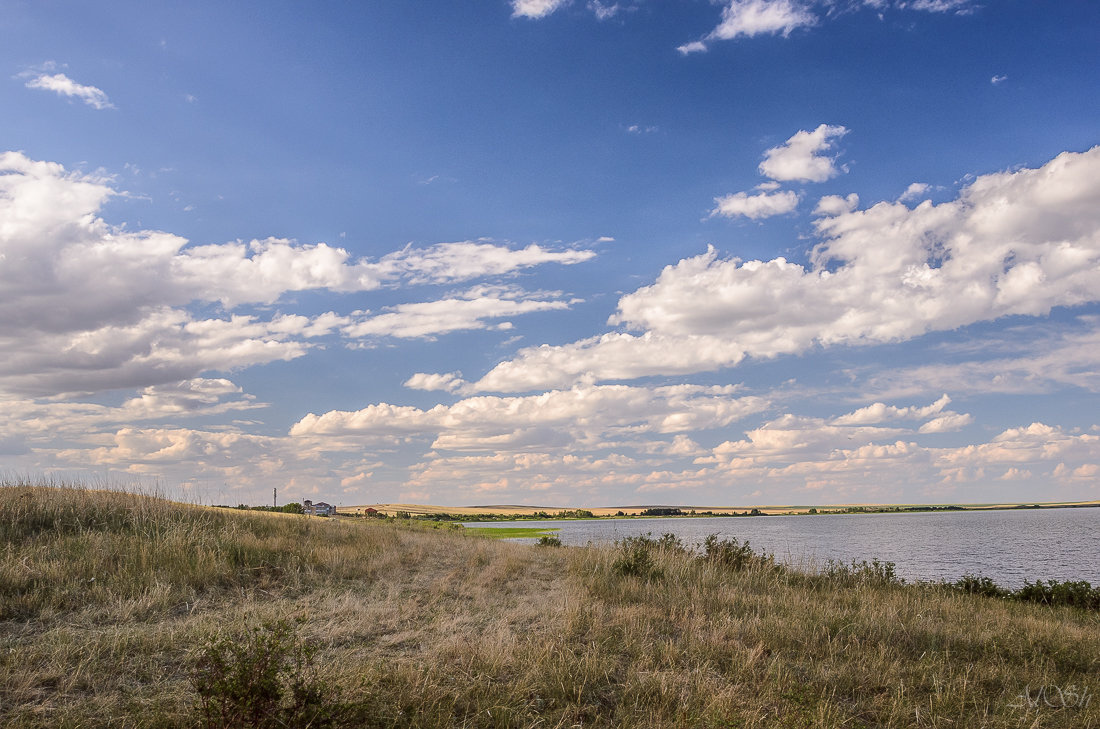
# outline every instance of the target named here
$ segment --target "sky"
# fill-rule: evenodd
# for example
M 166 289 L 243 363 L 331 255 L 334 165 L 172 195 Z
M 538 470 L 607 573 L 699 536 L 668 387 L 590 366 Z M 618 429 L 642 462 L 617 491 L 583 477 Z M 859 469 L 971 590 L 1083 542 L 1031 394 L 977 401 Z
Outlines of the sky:
M 998 502 L 1100 500 L 1100 4 L 1074 0 L 587 0 L 114 2 L 0 0 L 0 474 L 148 488 L 198 503 L 257 504 L 309 498 L 337 503 L 522 504 L 552 506 Z

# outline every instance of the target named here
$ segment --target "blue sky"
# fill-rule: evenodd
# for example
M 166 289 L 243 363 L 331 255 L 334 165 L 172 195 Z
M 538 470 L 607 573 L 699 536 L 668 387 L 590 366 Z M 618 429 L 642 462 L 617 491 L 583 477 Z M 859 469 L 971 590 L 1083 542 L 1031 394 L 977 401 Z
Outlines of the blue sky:
M 1093 3 L 947 0 L 840 0 L 369 2 L 91 3 L 0 1 L 0 470 L 156 486 L 174 496 L 211 503 L 266 502 L 275 486 L 283 498 L 362 503 L 597 505 L 660 503 L 715 505 L 1100 499 L 1100 8 Z

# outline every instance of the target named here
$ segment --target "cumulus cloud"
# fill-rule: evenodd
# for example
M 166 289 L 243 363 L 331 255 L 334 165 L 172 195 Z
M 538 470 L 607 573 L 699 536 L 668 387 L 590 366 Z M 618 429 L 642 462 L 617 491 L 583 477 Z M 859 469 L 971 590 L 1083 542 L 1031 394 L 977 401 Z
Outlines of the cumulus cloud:
M 417 284 L 446 284 L 482 277 L 502 277 L 543 263 L 574 264 L 592 258 L 592 251 L 552 249 L 534 244 L 519 248 L 487 241 L 463 241 L 420 248 L 409 246 L 374 260 L 353 260 L 348 251 L 321 243 L 309 246 L 278 238 L 213 245 L 190 245 L 186 239 L 166 232 L 129 229 L 108 224 L 99 214 L 104 203 L 119 194 L 107 179 L 69 172 L 59 165 L 8 152 L 0 155 L 0 347 L 10 354 L 0 362 L 0 390 L 43 395 L 151 385 L 193 378 L 208 370 L 223 371 L 302 356 L 312 345 L 310 341 L 358 326 L 357 337 L 383 331 L 392 336 L 421 336 L 455 329 L 483 327 L 489 319 L 569 306 L 567 302 L 517 294 L 467 294 L 448 314 L 445 303 L 412 305 L 365 320 L 328 313 L 317 316 L 231 314 L 232 309 L 247 304 L 274 304 L 289 292 L 317 289 L 348 292 Z M 190 312 L 194 303 L 220 303 L 227 315 L 205 319 Z
M 467 383 L 462 379 L 461 371 L 441 374 L 425 373 L 415 373 L 402 384 L 409 389 L 427 391 L 438 391 L 455 392 Z
M 568 4 L 569 0 L 512 0 L 512 16 L 533 19 L 537 19 L 545 17 Z
M 707 51 L 708 49 L 707 45 L 701 41 L 694 41 L 678 46 L 677 49 L 682 55 L 688 55 Z
M 764 192 L 754 195 L 749 195 L 743 192 L 715 198 L 716 207 L 711 213 L 712 217 L 718 215 L 731 218 L 740 216 L 755 220 L 784 214 L 792 211 L 798 206 L 799 196 L 793 191 L 783 191 L 774 193 Z
M 384 256 L 375 264 L 365 264 L 369 270 L 386 280 L 412 284 L 447 284 L 482 277 L 501 276 L 548 263 L 571 265 L 589 261 L 597 255 L 594 251 L 575 249 L 554 250 L 534 243 L 518 249 L 485 240 L 441 243 L 425 248 L 415 248 L 411 246 Z
M 825 153 L 832 150 L 836 142 L 849 131 L 843 126 L 822 124 L 812 131 L 799 130 L 782 145 L 769 149 L 765 153 L 765 158 L 759 165 L 760 172 L 771 179 L 785 181 L 822 182 L 836 176 L 839 172 L 834 157 L 823 156 Z
M 0 346 L 12 354 L 0 364 L 0 390 L 41 396 L 68 395 L 143 386 L 193 378 L 206 371 L 229 371 L 260 364 L 300 357 L 312 346 L 305 338 L 335 331 L 323 319 L 285 315 L 266 320 L 253 316 L 233 316 L 222 319 L 200 319 L 178 309 L 160 308 L 146 312 L 139 321 L 120 325 L 108 324 L 76 332 L 40 333 L 31 339 L 0 335 Z
M 455 331 L 491 328 L 504 329 L 512 328 L 510 322 L 492 322 L 503 318 L 541 311 L 569 309 L 570 303 L 559 298 L 550 298 L 507 288 L 482 286 L 473 288 L 458 295 L 434 301 L 403 304 L 389 307 L 386 313 L 362 318 L 342 328 L 345 336 L 356 338 L 373 337 L 428 338 Z
M 626 380 L 653 375 L 679 375 L 722 368 L 739 363 L 745 356 L 744 348 L 736 342 L 719 336 L 669 336 L 648 332 L 638 336 L 628 333 L 613 332 L 567 344 L 555 346 L 543 345 L 521 349 L 513 359 L 500 363 L 479 380 L 468 387 L 473 391 L 490 392 L 520 392 L 552 387 L 568 387 L 577 382 L 594 382 L 602 380 Z
M 859 204 L 859 195 L 852 193 L 844 197 L 833 195 L 822 196 L 819 201 L 813 212 L 815 216 L 825 215 L 830 216 L 834 216 L 855 210 Z
M 723 442 L 695 460 L 701 467 L 693 480 L 705 482 L 725 478 L 735 480 L 746 488 L 763 486 L 788 493 L 811 492 L 826 488 L 839 495 L 853 494 L 864 500 L 898 501 L 903 490 L 917 487 L 928 493 L 1000 480 L 1027 481 L 1072 478 L 1074 470 L 1084 468 L 1100 456 L 1100 436 L 1070 433 L 1041 423 L 1005 430 L 988 442 L 950 447 L 930 447 L 913 440 L 911 431 L 867 425 L 841 426 L 823 419 L 786 414 L 746 433 L 745 439 Z M 942 431 L 921 427 L 922 434 Z
M 0 439 L 18 436 L 27 443 L 42 447 L 62 438 L 67 440 L 93 438 L 99 433 L 116 428 L 121 424 L 155 420 L 205 417 L 266 407 L 231 381 L 221 378 L 210 379 L 196 378 L 188 380 L 147 387 L 117 406 L 94 403 L 53 400 L 40 401 L 9 396 L 0 397 Z
M 910 184 L 904 192 L 898 198 L 898 202 L 907 202 L 919 199 L 930 189 L 930 185 L 923 183 L 919 183 L 915 182 Z
M 731 0 L 723 7 L 721 23 L 707 36 L 707 40 L 731 40 L 742 36 L 749 37 L 764 34 L 779 34 L 785 37 L 798 28 L 814 26 L 816 18 L 805 5 L 794 0 Z
M 924 419 L 941 413 L 946 406 L 952 400 L 945 393 L 941 398 L 928 406 L 920 407 L 911 406 L 905 407 L 889 406 L 881 402 L 877 402 L 853 412 L 835 418 L 832 423 L 836 425 L 849 425 L 876 424 L 894 420 L 917 419 Z
M 450 406 L 440 405 L 427 410 L 381 403 L 356 411 L 330 411 L 321 415 L 308 414 L 292 427 L 290 434 L 295 437 L 333 437 L 390 435 L 394 433 L 419 433 L 435 437 L 432 448 L 453 450 L 522 448 L 529 445 L 565 445 L 579 440 L 591 443 L 617 432 L 672 434 L 721 427 L 766 407 L 767 401 L 757 396 L 738 396 L 736 387 L 683 385 L 649 388 L 620 385 L 583 386 L 520 397 L 485 396 L 465 398 Z
M 948 479 L 972 479 L 983 476 L 986 470 L 1010 468 L 1038 471 L 1042 469 L 1059 476 L 1057 466 L 1069 462 L 1095 461 L 1100 458 L 1100 435 L 1070 433 L 1059 427 L 1036 422 L 1026 426 L 1007 429 L 986 443 L 937 451 L 937 464 Z
M 702 39 L 679 46 L 678 50 L 684 55 L 707 50 L 707 41 L 729 40 L 760 35 L 779 35 L 786 37 L 796 29 L 815 26 L 817 18 L 807 5 L 795 0 L 728 0 L 723 5 L 720 24 Z
M 944 433 L 957 431 L 972 423 L 974 418 L 969 414 L 961 413 L 947 412 L 925 423 L 919 428 L 919 432 L 923 434 L 934 433 Z
M 115 108 L 108 98 L 107 94 L 97 87 L 78 83 L 62 73 L 49 74 L 41 72 L 24 82 L 27 88 L 51 91 L 63 96 L 77 99 L 94 108 L 99 110 Z
M 611 333 L 565 345 L 526 348 L 485 375 L 475 386 L 481 390 L 516 391 L 583 380 L 601 380 L 703 371 L 736 364 L 746 356 L 765 357 L 803 352 L 810 347 L 894 342 L 1011 315 L 1041 316 L 1058 307 L 1100 300 L 1100 147 L 1081 153 L 1065 152 L 1041 167 L 978 176 L 952 201 L 937 205 L 927 201 L 911 209 L 900 203 L 881 202 L 865 210 L 841 210 L 814 223 L 820 240 L 810 255 L 811 268 L 779 258 L 768 261 L 722 260 L 714 249 L 665 268 L 655 282 L 621 298 L 612 322 L 644 333 Z

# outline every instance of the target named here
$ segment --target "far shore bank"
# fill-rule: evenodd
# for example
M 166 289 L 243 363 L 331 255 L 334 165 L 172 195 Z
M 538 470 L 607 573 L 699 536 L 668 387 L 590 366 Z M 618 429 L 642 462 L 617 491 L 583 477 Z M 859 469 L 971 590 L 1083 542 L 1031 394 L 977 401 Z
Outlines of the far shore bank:
M 392 503 L 339 506 L 338 514 L 355 516 L 375 513 L 386 516 L 407 515 L 411 517 L 468 517 L 472 519 L 490 517 L 497 519 L 566 518 L 626 518 L 670 516 L 681 517 L 793 515 L 871 513 L 943 512 L 985 510 L 1069 508 L 1087 508 L 1100 507 L 1100 500 L 1093 501 L 912 504 L 853 504 L 728 506 L 722 507 L 654 504 L 584 508 L 512 505 L 449 506 Z

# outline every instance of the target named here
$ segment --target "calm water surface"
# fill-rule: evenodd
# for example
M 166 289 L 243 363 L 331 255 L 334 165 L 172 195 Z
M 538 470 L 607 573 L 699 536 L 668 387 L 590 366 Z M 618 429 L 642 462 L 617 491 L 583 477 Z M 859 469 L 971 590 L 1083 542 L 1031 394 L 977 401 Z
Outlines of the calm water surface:
M 846 561 L 876 558 L 896 563 L 898 574 L 908 580 L 953 580 L 965 574 L 981 574 L 1008 588 L 1038 579 L 1083 580 L 1100 585 L 1100 508 L 1072 508 L 1067 509 L 782 516 L 607 519 L 576 521 L 468 522 L 477 526 L 542 526 L 555 528 L 563 544 L 610 543 L 627 536 L 674 533 L 688 544 L 699 544 L 709 534 L 749 541 L 754 550 L 770 552 L 782 561 L 796 565 L 822 564 L 827 558 Z

